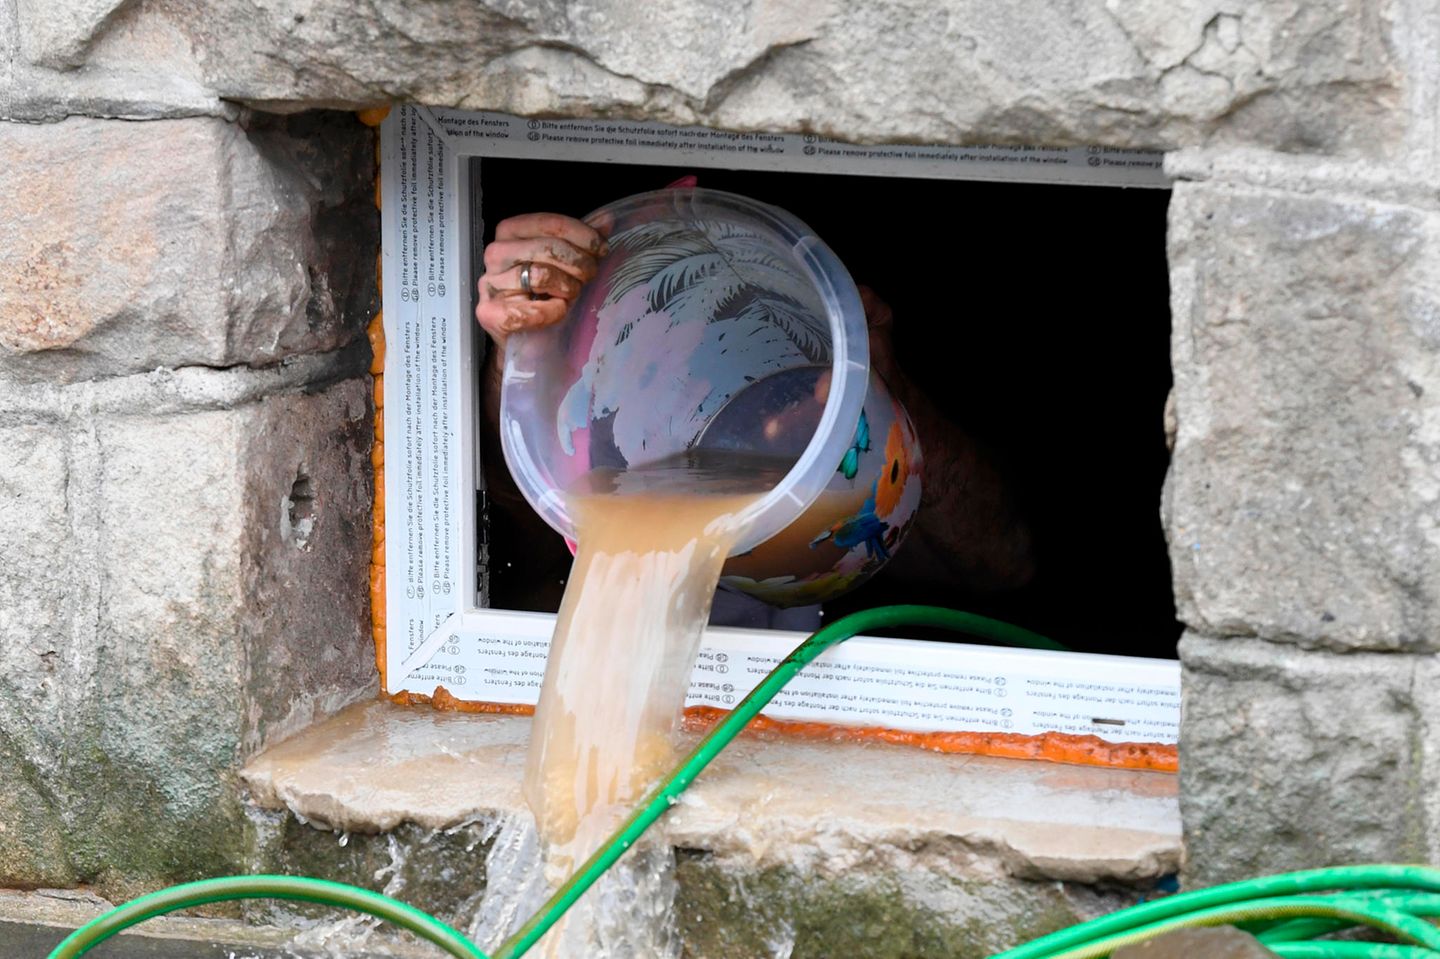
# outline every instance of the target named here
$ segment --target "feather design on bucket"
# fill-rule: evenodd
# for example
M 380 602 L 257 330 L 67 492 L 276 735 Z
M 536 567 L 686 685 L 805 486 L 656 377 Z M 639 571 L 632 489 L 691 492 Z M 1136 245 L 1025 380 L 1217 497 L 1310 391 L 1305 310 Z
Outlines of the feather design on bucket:
M 645 286 L 650 313 L 667 313 L 671 326 L 685 317 L 699 316 L 710 322 L 727 319 L 776 328 L 811 362 L 826 362 L 827 353 L 813 290 L 796 270 L 777 255 L 756 234 L 731 223 L 703 220 L 659 220 L 639 224 L 609 238 L 612 254 L 623 253 L 611 277 L 605 305 L 613 304 L 638 287 Z M 616 343 L 626 340 L 635 325 L 633 321 L 621 327 Z

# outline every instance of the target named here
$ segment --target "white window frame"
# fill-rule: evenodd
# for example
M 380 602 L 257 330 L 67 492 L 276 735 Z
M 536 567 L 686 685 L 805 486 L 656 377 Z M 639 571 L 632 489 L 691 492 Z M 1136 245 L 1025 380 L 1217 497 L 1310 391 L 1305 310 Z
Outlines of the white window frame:
M 394 108 L 381 126 L 382 278 L 386 359 L 383 386 L 387 652 L 386 689 L 429 695 L 440 685 L 458 698 L 517 704 L 534 703 L 554 615 L 486 608 L 478 575 L 478 495 L 484 484 L 479 452 L 481 333 L 470 315 L 472 258 L 479 233 L 473 202 L 470 158 L 512 157 L 979 180 L 1168 188 L 1159 154 L 1091 147 L 1063 150 L 987 147 L 854 146 L 811 136 L 747 134 L 639 122 L 525 119 L 489 113 L 406 106 Z M 1153 728 L 1172 728 L 1178 730 L 1179 664 L 1169 661 L 863 638 L 833 649 L 822 662 L 842 671 L 849 664 L 882 662 L 913 671 L 951 660 L 974 682 L 955 695 L 993 716 L 975 719 L 980 729 L 1080 731 L 1125 740 L 1110 726 L 1071 730 L 1061 721 L 1018 723 L 1001 704 L 1017 682 L 1049 684 L 1063 677 L 1162 691 L 1167 703 L 1150 713 Z M 690 701 L 724 708 L 751 687 L 732 674 L 730 662 L 772 663 L 801 640 L 802 635 L 750 630 L 709 629 Z M 521 665 L 509 690 L 486 679 L 486 692 L 474 697 L 477 648 L 503 643 Z M 803 719 L 824 718 L 793 704 L 780 714 Z M 927 720 L 924 729 L 949 729 L 953 718 Z

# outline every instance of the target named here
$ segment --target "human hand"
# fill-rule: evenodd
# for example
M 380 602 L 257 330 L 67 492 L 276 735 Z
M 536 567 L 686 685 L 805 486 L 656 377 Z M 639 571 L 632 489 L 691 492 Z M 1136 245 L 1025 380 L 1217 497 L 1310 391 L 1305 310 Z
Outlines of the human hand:
M 485 273 L 479 278 L 479 301 L 475 312 L 478 323 L 502 347 L 510 334 L 524 330 L 541 328 L 560 322 L 579 295 L 584 284 L 596 276 L 599 258 L 607 254 L 608 223 L 591 224 L 560 214 L 538 213 L 511 217 L 497 225 L 495 240 L 485 248 L 483 258 Z M 522 280 L 528 280 L 528 293 Z

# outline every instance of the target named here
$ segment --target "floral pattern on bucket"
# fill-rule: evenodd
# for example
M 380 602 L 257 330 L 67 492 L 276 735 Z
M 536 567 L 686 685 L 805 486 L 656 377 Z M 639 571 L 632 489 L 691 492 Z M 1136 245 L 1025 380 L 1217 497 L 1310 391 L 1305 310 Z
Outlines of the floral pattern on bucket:
M 879 375 L 872 372 L 864 408 L 850 448 L 821 496 L 789 527 L 746 554 L 730 558 L 724 569 L 720 585 L 777 606 L 790 607 L 826 602 L 857 588 L 882 568 L 900 546 L 913 525 L 920 504 L 922 453 L 913 424 L 905 410 L 889 393 Z M 818 418 L 818 408 L 810 412 L 810 418 Z

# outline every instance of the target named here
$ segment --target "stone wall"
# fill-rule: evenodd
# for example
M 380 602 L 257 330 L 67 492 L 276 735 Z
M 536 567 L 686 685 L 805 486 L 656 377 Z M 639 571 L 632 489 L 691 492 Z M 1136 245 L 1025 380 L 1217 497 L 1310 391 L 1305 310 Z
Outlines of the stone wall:
M 1433 171 L 1408 171 L 1404 163 L 1330 165 L 1303 158 L 1181 155 L 1170 166 L 1184 177 L 1172 200 L 1170 238 L 1177 441 L 1167 489 L 1166 515 L 1177 602 L 1189 632 L 1180 646 L 1185 669 L 1181 776 L 1191 870 L 1213 880 L 1340 861 L 1440 861 L 1440 725 L 1440 684 L 1440 364 L 1440 207 L 1434 202 Z
M 234 770 L 259 747 L 374 689 L 365 584 L 369 545 L 371 408 L 364 327 L 376 301 L 372 134 L 349 114 L 199 118 L 127 121 L 76 116 L 44 124 L 0 123 L 0 433 L 0 804 L 0 885 L 97 885 L 115 895 L 164 881 L 236 871 L 244 864 L 245 821 Z
M 228 778 L 239 754 L 366 685 L 363 582 L 367 431 L 359 333 L 373 295 L 374 214 L 364 209 L 370 138 L 346 117 L 264 115 L 403 99 L 531 114 L 604 115 L 819 133 L 860 141 L 1079 143 L 1166 148 L 1177 184 L 1170 220 L 1178 438 L 1164 509 L 1186 639 L 1183 771 L 1191 876 L 1204 881 L 1286 866 L 1365 858 L 1437 858 L 1440 733 L 1435 733 L 1440 470 L 1440 268 L 1436 247 L 1440 17 L 1435 0 L 1219 2 L 836 0 L 667 3 L 375 2 L 210 0 L 0 0 L 0 284 L 0 400 L 9 455 L 0 466 L 0 857 L 0 883 L 65 883 L 114 876 L 180 877 L 231 859 L 236 809 Z M 142 801 L 177 825 L 221 821 L 198 844 L 174 829 L 114 839 L 105 816 Z

